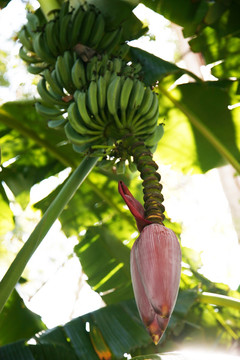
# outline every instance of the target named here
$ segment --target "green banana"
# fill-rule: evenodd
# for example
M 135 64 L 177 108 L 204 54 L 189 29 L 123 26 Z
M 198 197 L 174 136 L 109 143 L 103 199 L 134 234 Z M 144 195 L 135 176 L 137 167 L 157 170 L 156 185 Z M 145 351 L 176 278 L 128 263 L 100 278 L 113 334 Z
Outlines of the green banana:
M 104 50 L 109 46 L 111 45 L 111 44 L 114 40 L 118 34 L 119 32 L 119 28 L 116 29 L 110 32 L 109 31 L 105 33 L 102 39 L 99 44 L 98 48 Z
M 150 149 L 154 151 L 156 150 L 156 147 L 159 141 L 164 134 L 164 129 L 162 124 L 159 124 L 153 134 L 146 139 L 145 144 L 153 149 Z
M 44 38 L 44 36 L 45 34 L 41 32 L 38 33 L 37 32 L 33 38 L 33 48 L 36 54 L 44 61 L 50 64 L 55 64 L 55 60 L 56 60 L 54 56 L 46 45 L 46 41 Z
M 114 58 L 113 61 L 113 71 L 117 73 L 117 74 L 120 73 L 123 65 L 122 59 L 120 58 Z
M 65 66 L 65 71 L 66 69 L 64 76 L 65 74 L 66 78 L 65 80 L 67 85 L 67 89 L 69 93 L 73 93 L 75 89 L 75 87 L 73 83 L 71 73 L 73 65 L 76 59 L 75 57 L 75 53 L 73 53 L 69 51 L 65 51 L 63 55 L 63 59 Z
M 86 85 L 86 81 L 85 68 L 83 63 L 81 59 L 77 59 L 74 63 L 71 72 L 72 81 L 76 89 L 80 89 Z
M 89 82 L 96 79 L 97 75 L 97 66 L 98 58 L 97 56 L 93 56 L 90 61 L 87 63 L 86 70 L 87 79 Z
M 32 55 L 29 56 L 26 51 L 24 47 L 22 46 L 19 51 L 19 55 L 21 59 L 28 63 L 37 63 L 41 62 L 41 59 L 38 58 L 34 55 L 36 54 Z
M 130 125 L 132 122 L 133 118 L 141 103 L 143 99 L 144 93 L 145 92 L 144 83 L 136 79 L 134 82 L 131 94 L 129 100 L 127 110 L 127 121 Z
M 36 111 L 41 115 L 45 117 L 51 118 L 55 118 L 60 116 L 65 112 L 58 108 L 48 107 L 38 102 L 35 105 Z
M 107 123 L 107 118 L 104 110 L 105 108 L 107 97 L 107 83 L 108 85 L 107 78 L 104 76 L 99 76 L 98 80 L 97 81 L 97 98 L 100 116 L 103 121 L 103 123 Z
M 33 64 L 32 64 L 27 67 L 27 71 L 32 74 L 39 74 L 45 69 L 47 65 L 39 66 L 37 66 Z
M 87 91 L 87 104 L 94 118 L 99 124 L 104 125 L 104 122 L 99 115 L 98 100 L 98 91 L 97 82 L 95 81 L 91 81 Z
M 122 28 L 118 28 L 116 34 L 115 32 L 115 36 L 113 36 L 112 40 L 109 45 L 104 47 L 104 51 L 108 54 L 109 54 L 113 53 L 115 49 L 121 42 L 122 38 L 122 34 L 123 30 Z
M 62 99 L 60 96 L 55 94 L 56 95 L 51 94 L 46 87 L 46 81 L 43 77 L 38 83 L 37 85 L 37 89 L 39 93 L 39 94 L 43 100 L 45 102 L 50 105 L 61 105 L 64 109 L 67 105 Z
M 73 61 L 69 52 L 65 52 L 63 56 L 59 55 L 57 58 L 56 65 L 55 67 L 57 79 L 60 85 L 70 94 L 73 92 L 74 86 L 72 80 L 71 72 L 72 68 L 71 63 L 73 63 Z
M 96 49 L 102 38 L 104 34 L 105 26 L 105 20 L 102 14 L 103 13 L 99 13 L 96 18 L 93 26 L 91 30 L 91 35 L 90 35 L 88 43 L 89 47 L 94 48 Z
M 56 128 L 62 126 L 65 122 L 66 124 L 66 120 L 67 119 L 63 118 L 59 120 L 52 120 L 48 121 L 48 127 L 52 128 Z
M 60 49 L 62 52 L 66 50 L 69 46 L 69 41 L 68 36 L 69 38 L 69 31 L 71 34 L 71 22 L 72 14 L 70 13 L 66 13 L 59 22 L 59 43 Z
M 146 114 L 140 117 L 138 121 L 137 121 L 135 125 L 138 126 L 146 122 L 151 122 L 151 119 L 155 116 L 156 112 L 158 115 L 159 109 L 159 105 L 158 98 L 156 94 L 157 93 L 153 93 L 153 97 L 150 109 L 149 110 Z
M 33 51 L 32 40 L 31 42 L 31 37 L 29 37 L 29 35 L 27 31 L 26 26 L 22 26 L 24 27 L 19 31 L 18 36 L 18 38 L 22 44 L 27 50 L 32 51 Z
M 125 59 L 127 56 L 129 52 L 130 48 L 130 46 L 125 43 L 122 44 L 116 49 L 115 54 L 117 56 L 123 58 L 121 59 Z
M 86 12 L 84 17 L 83 22 L 81 29 L 79 40 L 79 42 L 85 45 L 88 44 L 91 34 L 93 26 L 94 23 L 96 18 L 96 13 L 92 10 L 90 10 Z
M 97 125 L 94 120 L 89 113 L 87 107 L 87 96 L 86 92 L 80 91 L 76 91 L 74 95 L 74 97 L 76 101 L 80 115 L 83 121 L 89 128 L 101 130 L 102 132 L 102 125 L 101 127 L 98 123 Z
M 84 19 L 86 13 L 82 6 L 80 5 L 75 11 L 73 14 L 72 19 L 72 26 L 70 42 L 70 46 L 75 46 L 79 41 L 80 32 L 82 28 L 83 19 Z
M 88 135 L 99 135 L 101 132 L 102 131 L 89 129 L 83 121 L 79 112 L 77 104 L 74 101 L 68 108 L 68 120 L 74 130 L 80 134 L 83 135 L 87 134 Z
M 29 34 L 33 35 L 38 29 L 40 26 L 40 22 L 38 16 L 36 14 L 29 12 L 27 13 L 27 17 L 28 23 L 26 25 L 27 31 L 28 29 Z
M 60 10 L 58 14 L 59 22 L 61 23 L 65 15 L 67 15 L 69 12 L 69 1 L 63 1 L 63 2 L 61 6 Z
M 129 100 L 133 86 L 134 82 L 132 78 L 127 77 L 124 81 L 123 86 L 122 84 L 120 99 L 121 118 L 123 124 L 126 125 L 126 110 L 128 106 Z
M 121 129 L 123 126 L 118 116 L 119 102 L 121 87 L 121 82 L 122 78 L 119 76 L 113 75 L 107 90 L 107 103 L 108 109 L 111 115 L 113 115 L 114 119 L 116 123 L 117 127 Z
M 75 131 L 70 124 L 71 123 L 67 123 L 64 127 L 64 128 L 66 135 L 70 142 L 77 145 L 81 145 L 94 142 L 102 137 L 100 136 L 88 136 L 84 135 L 84 136 Z
M 58 35 L 58 30 L 59 32 L 58 25 L 59 25 L 57 21 L 52 20 L 48 22 L 45 27 L 46 41 L 48 47 L 52 54 L 56 57 L 59 53 L 60 49 L 59 50 Z
M 143 99 L 141 104 L 138 110 L 136 115 L 135 115 L 133 120 L 132 123 L 133 125 L 137 122 L 139 118 L 147 114 L 150 110 L 153 103 L 153 99 L 154 95 L 153 90 L 152 92 L 151 88 L 147 87 L 145 90 Z
M 60 96 L 63 97 L 65 96 L 65 94 L 63 90 L 63 88 L 58 82 L 56 75 L 56 70 L 54 69 L 51 73 L 49 69 L 45 69 L 43 72 L 43 75 L 46 80 L 50 86 L 53 91 Z

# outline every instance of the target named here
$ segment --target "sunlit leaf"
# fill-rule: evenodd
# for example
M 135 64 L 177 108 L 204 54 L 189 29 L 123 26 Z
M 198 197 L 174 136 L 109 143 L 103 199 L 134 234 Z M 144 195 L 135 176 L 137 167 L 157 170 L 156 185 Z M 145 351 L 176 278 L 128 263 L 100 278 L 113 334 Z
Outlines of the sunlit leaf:
M 219 143 L 234 161 L 238 162 L 240 153 L 239 130 L 240 123 L 235 118 L 234 114 L 237 109 L 230 111 L 227 106 L 232 103 L 228 92 L 218 86 L 214 86 L 214 83 L 205 84 L 193 83 L 177 86 L 177 88 L 171 92 L 181 105 L 173 106 L 171 102 L 162 95 L 160 99 L 160 111 L 161 117 L 165 117 L 165 128 L 164 135 L 159 144 L 158 149 L 162 161 L 186 172 L 190 170 L 198 173 L 205 172 L 212 168 L 226 164 L 226 158 L 223 157 L 220 150 L 211 140 L 212 135 L 216 138 Z M 204 134 L 185 116 L 188 113 L 194 116 L 197 124 L 203 124 L 204 128 Z M 184 114 L 181 110 L 181 106 L 186 110 Z
M 122 242 L 115 236 L 118 235 L 111 232 L 104 226 L 97 226 L 88 228 L 87 232 L 81 239 L 79 244 L 75 248 L 75 252 L 79 258 L 84 271 L 88 277 L 88 282 L 93 289 L 94 290 L 100 293 L 104 301 L 109 304 L 128 299 L 133 297 L 133 295 L 130 274 L 129 260 L 130 256 L 130 251 L 128 247 L 122 244 Z

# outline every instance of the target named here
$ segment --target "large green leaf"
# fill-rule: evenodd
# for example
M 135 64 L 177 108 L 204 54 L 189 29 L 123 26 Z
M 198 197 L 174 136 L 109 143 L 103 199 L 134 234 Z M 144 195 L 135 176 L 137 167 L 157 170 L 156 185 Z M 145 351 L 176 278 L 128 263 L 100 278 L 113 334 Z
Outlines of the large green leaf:
M 144 81 L 147 85 L 151 85 L 155 84 L 157 80 L 160 81 L 166 76 L 170 74 L 175 74 L 179 77 L 187 71 L 178 67 L 174 64 L 164 60 L 139 48 L 131 47 L 130 50 L 130 55 L 133 60 L 141 63 L 144 76 Z
M 240 77 L 240 72 L 239 67 L 240 63 L 239 56 L 240 45 L 240 41 L 239 37 L 230 36 L 221 36 L 217 30 L 210 27 L 206 27 L 199 36 L 191 40 L 190 43 L 191 49 L 195 52 L 201 52 L 204 56 L 206 63 L 213 63 L 219 61 L 220 63 L 215 65 L 211 70 L 213 75 L 219 78 Z
M 190 0 L 179 1 L 177 0 L 142 0 L 141 2 L 148 7 L 157 12 L 165 17 L 169 20 L 183 27 L 188 36 L 192 35 L 195 30 L 206 14 L 208 9 L 208 5 L 204 0 L 195 2 Z
M 0 142 L 2 150 L 2 158 L 3 166 L 0 175 L 0 180 L 3 180 L 11 190 L 20 204 L 24 207 L 27 205 L 29 198 L 29 192 L 32 186 L 48 177 L 57 173 L 67 166 L 72 166 L 78 162 L 79 155 L 74 152 L 70 145 L 66 144 L 64 132 L 48 129 L 46 121 L 36 113 L 33 99 L 21 102 L 15 102 L 5 103 L 0 109 L 1 138 Z M 10 165 L 4 166 L 7 161 L 11 161 Z
M 166 91 L 163 87 L 159 90 L 165 95 L 160 97 L 160 109 L 161 117 L 165 119 L 165 133 L 159 144 L 158 149 L 162 161 L 186 172 L 192 170 L 198 173 L 205 172 L 212 168 L 223 165 L 228 161 L 238 170 L 239 164 L 240 145 L 239 130 L 240 125 L 239 118 L 239 108 L 230 111 L 228 108 L 232 101 L 227 88 L 221 87 L 218 82 L 202 83 L 192 83 L 181 85 L 170 93 Z
M 108 230 L 106 226 L 96 226 L 94 227 L 90 227 L 75 248 L 75 252 L 79 258 L 84 271 L 88 277 L 88 282 L 93 289 L 94 290 L 100 293 L 104 301 L 109 304 L 128 299 L 133 297 L 132 287 L 131 283 L 129 262 L 130 254 L 129 248 L 123 244 L 115 234 Z
M 41 320 L 40 316 L 34 313 L 27 308 L 19 295 L 15 289 L 7 302 L 3 310 L 0 315 L 0 346 L 23 339 L 28 338 L 32 336 L 36 333 L 42 330 L 46 330 L 46 327 Z
M 124 353 L 129 352 L 141 346 L 145 347 L 149 345 L 151 340 L 139 318 L 137 309 L 134 300 L 130 301 L 112 305 L 77 318 L 64 325 L 55 328 L 35 337 L 36 345 L 26 345 L 22 342 L 16 343 L 0 348 L 0 358 L 5 360 L 30 359 L 40 359 L 44 360 L 55 359 L 64 359 L 63 355 L 65 355 L 65 359 L 84 359 L 99 360 L 97 353 L 100 353 L 99 344 L 99 338 L 94 337 L 93 328 L 103 340 L 105 345 L 109 352 L 111 357 L 118 359 L 122 358 Z
M 74 152 L 69 144 L 67 144 L 65 135 L 63 130 L 56 130 L 48 128 L 46 120 L 37 114 L 35 107 L 35 100 L 26 100 L 24 101 L 18 101 L 5 103 L 0 109 L 0 123 L 15 131 L 12 136 L 17 140 L 13 147 L 12 138 L 3 140 L 4 142 L 9 141 L 9 145 L 3 148 L 2 160 L 3 162 L 15 156 L 19 155 L 18 151 L 26 152 L 34 145 L 43 148 L 56 159 L 67 166 L 74 166 L 80 162 L 80 155 Z M 25 139 L 25 147 L 22 138 L 22 135 Z M 19 144 L 17 143 L 19 138 Z

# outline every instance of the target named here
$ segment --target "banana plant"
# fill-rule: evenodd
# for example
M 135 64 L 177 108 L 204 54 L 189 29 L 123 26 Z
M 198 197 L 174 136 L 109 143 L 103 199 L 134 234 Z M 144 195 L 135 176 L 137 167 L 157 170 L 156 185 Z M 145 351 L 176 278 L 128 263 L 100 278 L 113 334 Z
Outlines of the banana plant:
M 70 2 L 48 1 L 41 0 L 41 10 L 27 15 L 27 24 L 19 31 L 19 39 L 22 44 L 19 55 L 27 63 L 29 72 L 42 76 L 37 86 L 40 98 L 32 102 L 38 115 L 48 120 L 48 137 L 58 130 L 65 142 L 72 146 L 68 156 L 63 152 L 56 151 L 56 147 L 35 133 L 15 116 L 9 115 L 8 104 L 0 110 L 0 120 L 2 124 L 30 137 L 38 144 L 47 148 L 63 166 L 76 168 L 45 212 L 44 216 L 18 254 L 0 284 L 0 310 L 4 306 L 29 260 L 54 222 L 61 214 L 64 208 L 75 195 L 76 191 L 96 165 L 101 169 L 114 169 L 122 176 L 129 169 L 134 172 L 137 168 L 142 178 L 145 208 L 135 199 L 122 181 L 118 189 L 136 220 L 140 234 L 131 251 L 131 269 L 133 286 L 139 313 L 155 344 L 160 340 L 168 324 L 170 328 L 175 319 L 173 309 L 176 302 L 177 311 L 181 312 L 176 301 L 180 277 L 181 254 L 178 241 L 173 232 L 164 225 L 164 210 L 160 179 L 152 154 L 156 149 L 158 141 L 165 161 L 170 162 L 176 157 L 176 152 L 172 154 L 168 144 L 180 144 L 176 120 L 170 116 L 173 107 L 186 126 L 191 129 L 191 138 L 195 138 L 200 155 L 211 154 L 205 162 L 201 163 L 201 155 L 197 163 L 194 155 L 191 165 L 196 171 L 205 171 L 227 160 L 240 173 L 239 148 L 235 134 L 239 126 L 235 111 L 230 112 L 228 108 L 231 95 L 236 99 L 237 93 L 234 81 L 206 83 L 190 72 L 156 57 L 140 49 L 130 47 L 127 42 L 140 36 L 148 29 L 133 15 L 132 10 L 137 3 L 117 1 L 117 6 L 107 5 L 105 1 L 79 3 L 75 1 Z M 109 345 L 110 340 L 93 321 L 91 334 L 83 333 L 93 358 L 122 357 L 124 349 L 130 351 L 140 345 L 133 342 L 128 348 L 126 344 L 121 344 L 121 351 Z M 192 297 L 199 302 L 219 306 L 233 304 L 239 310 L 239 301 L 204 293 Z M 26 348 L 22 342 L 15 346 L 19 352 L 28 351 L 28 358 L 44 351 L 51 355 L 54 346 L 50 340 L 44 348 L 44 334 L 37 347 Z M 66 326 L 71 343 L 77 346 L 73 352 L 67 344 L 63 354 L 59 349 L 59 356 L 82 357 L 79 353 L 79 341 L 75 342 L 71 327 Z M 170 91 L 165 89 L 183 74 L 188 74 L 196 81 L 192 84 L 181 85 Z M 163 132 L 164 125 L 161 121 L 164 105 L 168 114 L 173 133 Z M 238 336 L 218 315 L 217 321 L 222 322 L 227 332 L 236 340 Z M 207 37 L 210 29 L 204 30 L 205 20 L 211 18 L 208 12 L 199 29 Z M 148 283 L 146 266 L 153 259 L 151 266 L 152 280 Z M 149 341 L 139 324 L 142 342 L 149 345 Z M 181 168 L 187 168 L 185 155 L 179 162 Z M 188 23 L 190 35 L 195 30 Z M 223 72 L 223 67 L 217 67 L 216 72 Z M 201 39 L 195 42 L 196 50 Z M 213 121 L 218 117 L 218 127 Z M 145 1 L 150 6 L 155 7 L 151 2 Z M 82 318 L 77 325 L 82 327 Z M 215 110 L 214 103 L 220 106 Z M 93 192 L 98 190 L 92 185 Z M 118 314 L 113 311 L 116 320 Z M 189 140 L 189 133 L 184 134 Z M 231 134 L 226 138 L 225 133 Z M 167 284 L 171 285 L 166 291 Z

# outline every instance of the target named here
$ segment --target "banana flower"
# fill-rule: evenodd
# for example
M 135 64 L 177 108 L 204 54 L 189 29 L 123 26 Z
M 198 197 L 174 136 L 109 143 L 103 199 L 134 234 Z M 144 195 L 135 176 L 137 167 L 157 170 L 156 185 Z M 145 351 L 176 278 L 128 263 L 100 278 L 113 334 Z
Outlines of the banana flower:
M 144 218 L 144 208 L 132 195 L 126 186 L 123 182 L 119 182 L 119 191 L 136 220 L 140 235 L 135 242 L 131 250 L 131 256 L 130 260 L 131 266 L 131 276 L 136 303 L 139 311 L 140 316 L 155 344 L 159 342 L 168 324 L 176 302 L 179 286 L 181 271 L 181 249 L 177 238 L 174 232 L 163 225 L 156 223 L 152 223 Z

